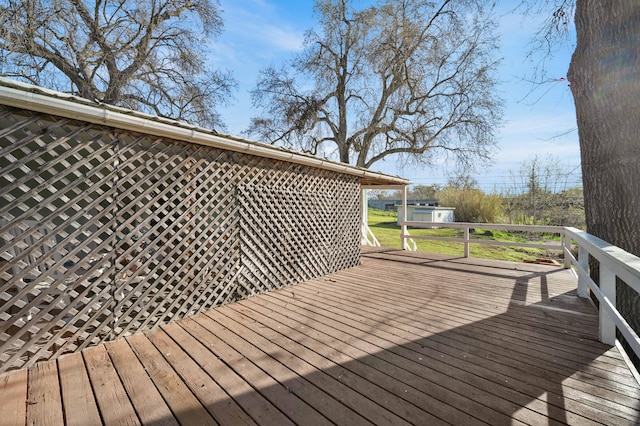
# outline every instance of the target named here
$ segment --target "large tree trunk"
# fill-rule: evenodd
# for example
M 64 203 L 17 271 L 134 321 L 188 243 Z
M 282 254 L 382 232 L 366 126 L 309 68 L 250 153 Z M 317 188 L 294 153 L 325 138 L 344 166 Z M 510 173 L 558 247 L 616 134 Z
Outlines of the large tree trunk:
M 568 74 L 576 108 L 581 154 L 587 227 L 588 232 L 597 236 L 636 255 L 640 255 L 640 2 L 633 0 L 604 1 L 600 0 L 577 0 L 575 19 L 577 35 L 577 43 Z M 637 332 L 640 332 L 640 297 L 626 286 L 619 283 L 617 293 L 618 308 Z

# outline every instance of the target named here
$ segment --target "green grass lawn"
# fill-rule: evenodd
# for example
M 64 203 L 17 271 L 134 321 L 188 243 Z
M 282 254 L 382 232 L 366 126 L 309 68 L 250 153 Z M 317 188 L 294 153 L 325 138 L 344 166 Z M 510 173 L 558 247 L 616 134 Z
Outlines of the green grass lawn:
M 494 246 L 483 244 L 476 244 L 470 243 L 470 257 L 515 261 L 521 261 L 527 259 L 557 257 L 557 253 L 553 256 L 544 249 L 539 249 L 505 246 Z M 400 249 L 400 228 L 397 224 L 397 213 L 373 209 L 369 209 L 368 225 L 382 246 Z M 465 253 L 463 243 L 421 240 L 415 239 L 419 251 L 440 254 L 457 255 L 461 256 Z M 436 229 L 427 229 L 409 228 L 409 234 L 419 236 L 417 235 L 444 237 L 456 237 L 463 238 L 465 232 L 461 229 L 446 228 Z M 477 228 L 471 238 L 492 239 L 503 241 L 525 242 L 525 238 L 502 231 L 493 231 Z

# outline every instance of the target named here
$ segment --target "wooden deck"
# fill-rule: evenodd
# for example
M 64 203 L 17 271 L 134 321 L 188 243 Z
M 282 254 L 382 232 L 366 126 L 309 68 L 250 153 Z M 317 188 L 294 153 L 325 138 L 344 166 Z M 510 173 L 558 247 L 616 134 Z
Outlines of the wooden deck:
M 141 334 L 0 376 L 0 424 L 141 424 L 259 424 L 263 425 L 312 424 L 417 424 L 492 425 L 525 424 L 631 425 L 640 423 L 640 388 L 617 350 L 597 342 L 597 317 L 589 302 L 575 296 L 575 282 L 571 272 L 557 267 L 457 258 L 397 251 L 365 252 L 361 266 L 224 307 L 161 328 L 145 335 Z

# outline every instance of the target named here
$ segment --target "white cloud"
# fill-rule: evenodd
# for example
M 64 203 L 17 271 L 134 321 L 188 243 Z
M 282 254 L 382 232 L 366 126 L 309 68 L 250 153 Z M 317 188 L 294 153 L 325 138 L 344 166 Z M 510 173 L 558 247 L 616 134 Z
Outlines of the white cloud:
M 237 45 L 246 51 L 259 54 L 267 52 L 280 51 L 296 51 L 301 49 L 304 35 L 305 27 L 299 28 L 282 19 L 275 6 L 264 1 L 258 0 L 235 0 L 232 5 L 227 7 L 224 15 L 225 23 L 226 39 L 234 41 Z
M 566 133 L 567 131 L 576 127 L 576 121 L 574 111 L 565 111 L 559 114 L 539 113 L 535 113 L 523 114 L 507 120 L 500 133 L 500 137 L 511 139 L 515 136 L 529 137 L 547 139 L 554 136 Z
M 261 27 L 263 28 L 258 27 L 256 33 L 261 33 L 265 35 L 270 45 L 283 50 L 296 51 L 301 50 L 303 46 L 304 36 L 303 32 L 290 28 L 286 28 L 276 27 L 272 25 L 266 24 Z
M 252 109 L 249 91 L 253 89 L 257 81 L 259 70 L 271 65 L 279 66 L 289 59 L 291 55 L 301 49 L 305 31 L 312 26 L 311 17 L 311 4 L 304 6 L 302 1 L 294 7 L 284 10 L 282 4 L 266 0 L 222 0 L 224 10 L 223 17 L 225 24 L 224 32 L 210 47 L 212 55 L 209 61 L 212 67 L 232 70 L 239 87 L 234 104 L 223 109 L 221 113 L 230 134 L 239 134 L 247 128 L 251 116 L 258 112 Z M 298 13 L 298 17 L 290 15 Z

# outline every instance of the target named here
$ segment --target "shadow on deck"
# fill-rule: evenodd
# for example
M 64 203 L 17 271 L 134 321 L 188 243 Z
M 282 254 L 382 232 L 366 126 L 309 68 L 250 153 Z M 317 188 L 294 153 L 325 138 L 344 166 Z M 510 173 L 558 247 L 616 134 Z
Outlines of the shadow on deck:
M 190 424 L 468 424 L 638 424 L 640 420 L 640 388 L 617 350 L 597 342 L 598 318 L 589 301 L 577 297 L 572 272 L 556 267 L 461 258 L 388 250 L 365 250 L 361 266 L 230 305 L 141 334 L 0 376 L 0 411 L 8 424 L 92 424 L 97 423 Z

